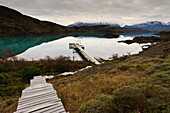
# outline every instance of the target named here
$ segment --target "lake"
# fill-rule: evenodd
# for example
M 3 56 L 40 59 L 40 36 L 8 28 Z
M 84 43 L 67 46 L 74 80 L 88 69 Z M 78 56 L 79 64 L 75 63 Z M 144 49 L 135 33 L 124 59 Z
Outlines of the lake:
M 69 49 L 69 43 L 80 43 L 85 47 L 85 51 L 86 51 L 90 54 L 96 58 L 98 58 L 109 59 L 113 54 L 117 54 L 120 56 L 129 54 L 136 54 L 143 50 L 142 49 L 141 46 L 144 44 L 140 44 L 134 43 L 129 45 L 124 43 L 118 43 L 118 41 L 123 40 L 133 39 L 135 37 L 131 35 L 127 36 L 122 35 L 118 38 L 109 38 L 111 39 L 106 38 L 90 37 L 81 36 L 77 37 L 67 36 L 68 37 L 60 36 L 43 36 L 23 37 L 3 38 L 0 39 L 0 56 L 3 56 L 9 54 L 15 55 L 18 57 L 23 58 L 28 60 L 32 60 L 32 59 L 36 60 L 45 58 L 47 56 L 54 58 L 62 55 L 71 57 L 71 59 L 80 60 L 81 60 L 81 58 L 73 49 Z

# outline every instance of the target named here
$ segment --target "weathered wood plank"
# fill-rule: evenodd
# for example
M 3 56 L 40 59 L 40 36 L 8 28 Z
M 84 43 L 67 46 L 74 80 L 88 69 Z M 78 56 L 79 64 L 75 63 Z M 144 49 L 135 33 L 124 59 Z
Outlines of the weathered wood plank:
M 58 113 L 66 113 L 65 109 L 62 103 L 60 98 L 58 98 L 57 94 L 52 85 L 52 84 L 46 82 L 45 77 L 40 76 L 36 76 L 36 77 L 29 82 L 31 82 L 29 87 L 28 87 L 22 91 L 22 95 L 20 99 L 19 100 L 18 104 L 17 111 L 13 113 L 53 113 L 51 112 Z

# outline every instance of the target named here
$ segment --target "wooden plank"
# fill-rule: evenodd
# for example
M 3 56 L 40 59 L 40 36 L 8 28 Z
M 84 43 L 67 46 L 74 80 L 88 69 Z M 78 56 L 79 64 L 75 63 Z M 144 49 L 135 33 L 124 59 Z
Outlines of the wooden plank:
M 87 60 L 92 62 L 96 64 L 100 64 L 100 62 L 99 62 L 92 56 L 84 50 L 81 46 L 82 45 L 80 45 L 76 43 L 70 43 L 75 46 L 73 47 L 79 49 L 79 51 L 83 54 L 81 55 L 85 55 L 84 56 Z
M 38 113 L 42 112 L 47 113 L 52 113 L 50 112 L 58 113 L 63 112 L 61 113 L 66 113 L 65 109 L 62 103 L 60 98 L 58 98 L 57 94 L 52 85 L 52 84 L 46 82 L 45 77 L 40 76 L 33 77 L 35 78 L 31 80 L 30 86 L 25 89 L 22 91 L 22 95 L 20 99 L 19 100 L 18 104 L 17 111 L 13 113 Z

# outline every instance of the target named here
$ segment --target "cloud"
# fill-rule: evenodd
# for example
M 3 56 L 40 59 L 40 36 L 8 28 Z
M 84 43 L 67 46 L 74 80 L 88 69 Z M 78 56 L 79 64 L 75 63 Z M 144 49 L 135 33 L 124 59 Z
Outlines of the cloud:
M 69 24 L 73 22 L 79 21 L 90 22 L 109 22 L 123 24 L 129 23 L 130 24 L 147 21 L 147 19 L 150 20 L 161 20 L 165 22 L 169 22 L 170 11 L 169 4 L 170 6 L 170 1 L 168 0 L 7 0 L 0 0 L 0 4 L 16 9 L 27 15 L 28 15 L 39 18 L 39 19 L 48 20 L 58 23 L 63 24 Z

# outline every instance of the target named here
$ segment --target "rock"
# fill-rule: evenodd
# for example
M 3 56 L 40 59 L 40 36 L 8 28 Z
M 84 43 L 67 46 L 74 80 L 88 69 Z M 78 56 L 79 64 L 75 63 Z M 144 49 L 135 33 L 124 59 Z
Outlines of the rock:
M 127 44 L 138 43 L 146 43 L 150 42 L 150 43 L 163 41 L 164 40 L 160 37 L 150 36 L 152 37 L 148 37 L 138 36 L 140 37 L 136 37 L 132 40 L 128 40 L 118 41 L 119 42 L 123 42 Z
M 120 36 L 118 34 L 114 34 L 108 33 L 110 34 L 105 34 L 104 37 L 111 38 L 118 38 Z
M 161 38 L 159 37 L 152 36 L 148 37 L 144 37 L 140 36 L 141 37 L 135 37 L 133 40 L 134 42 L 139 43 L 145 43 L 152 42 L 150 43 L 155 42 L 160 42 L 161 40 Z
M 131 44 L 135 42 L 132 40 L 122 40 L 124 41 L 119 41 L 117 42 L 122 42 L 127 44 Z

